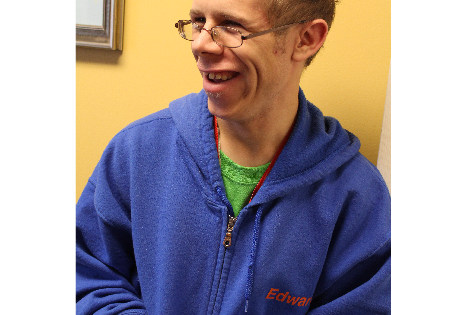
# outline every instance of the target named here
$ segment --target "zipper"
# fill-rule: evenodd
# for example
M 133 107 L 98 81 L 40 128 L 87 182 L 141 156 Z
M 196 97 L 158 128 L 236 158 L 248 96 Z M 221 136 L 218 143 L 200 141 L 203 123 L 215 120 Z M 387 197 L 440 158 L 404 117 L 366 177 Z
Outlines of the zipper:
M 237 217 L 233 217 L 229 215 L 229 219 L 226 234 L 223 243 L 224 247 L 226 248 L 230 247 L 232 243 L 231 238 L 233 229 L 235 224 L 237 220 Z
M 228 221 L 226 234 L 223 241 L 223 244 L 225 248 L 223 255 L 221 270 L 220 275 L 217 286 L 216 292 L 212 309 L 211 315 L 214 314 L 215 309 L 218 296 L 218 292 L 220 285 L 224 268 L 225 257 L 227 249 L 231 246 L 232 242 L 231 239 L 233 228 L 237 220 L 237 218 L 232 216 L 228 213 Z M 231 208 L 228 209 L 231 210 Z
M 234 216 L 234 212 L 232 207 L 229 201 L 219 186 L 217 190 L 217 191 L 222 200 L 227 207 L 227 211 L 228 219 L 226 234 L 223 241 L 223 244 L 226 249 L 230 247 L 232 243 L 231 239 L 234 226 L 238 218 Z

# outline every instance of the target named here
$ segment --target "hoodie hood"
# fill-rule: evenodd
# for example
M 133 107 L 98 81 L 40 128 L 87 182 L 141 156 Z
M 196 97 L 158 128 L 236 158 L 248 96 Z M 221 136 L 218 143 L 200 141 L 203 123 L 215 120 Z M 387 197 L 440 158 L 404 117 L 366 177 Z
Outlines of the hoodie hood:
M 331 117 L 324 117 L 321 111 L 311 103 L 307 101 L 303 91 L 299 89 L 299 104 L 296 123 L 288 141 L 263 185 L 264 189 L 260 189 L 249 205 L 254 205 L 285 195 L 292 187 L 296 188 L 302 185 L 308 185 L 319 180 L 345 163 L 358 153 L 360 146 L 358 138 L 343 128 L 337 120 Z M 214 135 L 213 118 L 207 107 L 207 96 L 203 89 L 200 93 L 186 96 L 171 103 L 169 108 L 177 129 L 192 158 L 197 165 L 200 175 L 209 182 L 205 187 L 207 195 L 214 194 L 217 187 L 223 187 L 223 183 L 218 160 Z M 294 185 L 286 185 L 289 180 L 294 180 Z

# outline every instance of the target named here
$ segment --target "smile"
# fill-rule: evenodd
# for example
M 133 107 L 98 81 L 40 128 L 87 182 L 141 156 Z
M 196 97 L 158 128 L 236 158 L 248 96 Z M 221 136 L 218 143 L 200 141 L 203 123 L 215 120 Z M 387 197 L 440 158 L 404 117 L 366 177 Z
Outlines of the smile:
M 227 72 L 213 73 L 205 72 L 205 74 L 210 81 L 217 83 L 230 80 L 231 79 L 235 77 L 235 76 L 239 74 L 235 72 Z

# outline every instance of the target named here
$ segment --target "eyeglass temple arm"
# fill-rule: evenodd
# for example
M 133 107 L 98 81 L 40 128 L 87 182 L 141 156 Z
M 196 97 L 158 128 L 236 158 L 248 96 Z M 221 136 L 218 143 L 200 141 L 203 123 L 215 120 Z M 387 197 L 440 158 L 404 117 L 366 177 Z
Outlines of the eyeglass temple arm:
M 244 40 L 249 39 L 266 34 L 272 32 L 281 30 L 289 27 L 296 24 L 300 24 L 310 21 L 308 20 L 302 20 L 302 21 L 284 25 L 279 27 L 274 28 L 259 32 L 244 36 L 242 34 L 242 39 Z
M 177 28 L 181 28 L 182 26 L 187 25 L 191 23 L 191 20 L 179 20 L 176 24 L 175 22 L 175 27 Z

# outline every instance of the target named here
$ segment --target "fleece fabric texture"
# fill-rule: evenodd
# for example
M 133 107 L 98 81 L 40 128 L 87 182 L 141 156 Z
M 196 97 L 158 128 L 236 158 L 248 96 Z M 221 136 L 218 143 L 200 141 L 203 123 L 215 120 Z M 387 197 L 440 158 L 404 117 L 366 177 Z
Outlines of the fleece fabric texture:
M 207 108 L 207 97 L 204 91 L 184 97 L 171 103 L 169 107 L 129 125 L 114 137 L 104 152 L 77 204 L 76 309 L 78 315 L 87 314 L 175 314 L 244 314 L 248 298 L 248 314 L 361 314 L 390 314 L 390 196 L 382 177 L 374 166 L 359 153 L 360 143 L 356 137 L 342 128 L 336 119 L 323 116 L 319 109 L 307 101 L 301 89 L 296 124 L 287 143 L 263 185 L 250 203 L 240 212 L 231 235 L 231 246 L 226 248 L 223 244 L 232 207 L 227 200 L 217 156 L 212 117 Z

